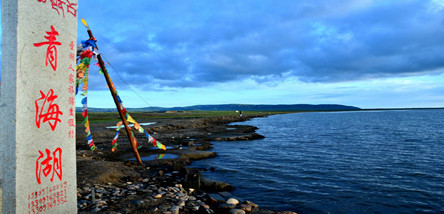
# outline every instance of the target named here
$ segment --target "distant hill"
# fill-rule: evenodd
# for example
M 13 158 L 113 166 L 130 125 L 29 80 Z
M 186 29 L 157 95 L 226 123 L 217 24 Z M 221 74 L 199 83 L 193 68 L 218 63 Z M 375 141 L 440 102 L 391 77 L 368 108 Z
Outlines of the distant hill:
M 173 107 L 169 108 L 161 107 L 130 108 L 127 110 L 135 112 L 148 111 L 207 111 L 234 111 L 238 110 L 243 111 L 325 111 L 356 110 L 360 110 L 360 108 L 352 106 L 341 105 L 335 104 L 322 104 L 318 105 L 304 104 L 296 104 L 286 105 L 282 104 L 276 105 L 261 105 L 239 104 L 222 104 L 220 105 L 198 105 L 183 107 Z M 114 108 L 88 108 L 88 112 L 115 112 L 118 111 Z M 81 111 L 81 108 L 77 108 L 76 111 Z

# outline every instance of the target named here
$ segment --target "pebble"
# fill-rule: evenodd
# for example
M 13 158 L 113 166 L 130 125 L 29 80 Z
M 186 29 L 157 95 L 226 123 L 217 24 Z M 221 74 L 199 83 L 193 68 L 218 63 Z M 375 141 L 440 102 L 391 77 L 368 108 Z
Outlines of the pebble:
M 127 181 L 119 183 L 95 184 L 91 186 L 86 185 L 77 189 L 77 204 L 78 212 L 85 213 L 93 212 L 94 213 L 129 213 L 141 208 L 157 213 L 164 213 L 179 214 L 180 212 L 187 213 L 191 213 L 214 214 L 216 212 L 242 214 L 246 212 L 249 213 L 258 206 L 252 202 L 248 201 L 241 202 L 228 192 L 222 192 L 209 194 L 192 188 L 184 188 L 181 183 L 184 179 L 174 175 L 168 178 L 168 172 L 160 171 L 159 175 L 163 173 L 163 177 L 155 176 L 149 178 L 139 179 L 132 181 Z M 132 203 L 130 207 L 122 208 L 115 210 L 115 205 L 130 197 L 128 202 Z M 95 202 L 90 200 L 95 197 Z M 152 205 L 157 204 L 157 207 Z
M 246 214 L 244 210 L 240 209 L 231 209 L 230 212 L 230 214 Z
M 224 204 L 220 204 L 218 208 L 223 209 L 227 209 L 228 210 L 236 208 L 236 205 L 235 204 L 231 204 L 223 203 Z
M 250 205 L 246 204 L 243 204 L 239 205 L 239 208 L 245 211 L 246 212 L 251 212 L 252 211 L 252 207 Z
M 232 194 L 228 192 L 219 192 L 218 194 L 224 197 L 225 198 L 233 197 L 232 196 Z
M 155 194 L 153 197 L 157 199 L 163 198 L 161 197 L 164 195 L 161 194 Z
M 102 200 L 98 200 L 100 201 L 96 201 L 95 204 L 99 205 L 97 206 L 102 206 L 107 204 L 107 202 Z
M 209 205 L 205 204 L 200 204 L 200 206 L 206 209 L 209 209 L 211 207 Z
M 226 202 L 228 204 L 232 204 L 236 205 L 240 203 L 239 202 L 237 199 L 233 198 L 229 198 Z
M 250 201 L 245 201 L 244 203 L 251 206 L 253 208 L 258 208 L 258 205 Z
M 180 207 L 178 206 L 172 206 L 170 210 L 173 214 L 178 214 L 179 212 Z

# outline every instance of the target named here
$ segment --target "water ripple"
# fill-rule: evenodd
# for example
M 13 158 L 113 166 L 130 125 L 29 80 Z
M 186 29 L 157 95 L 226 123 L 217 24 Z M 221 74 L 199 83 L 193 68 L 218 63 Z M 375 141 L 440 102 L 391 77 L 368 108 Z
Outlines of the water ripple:
M 259 118 L 243 123 L 259 127 L 258 133 L 264 135 L 266 139 L 242 142 L 242 150 L 238 146 L 238 142 L 214 142 L 214 150 L 220 155 L 216 158 L 198 161 L 192 164 L 205 167 L 216 166 L 216 172 L 204 172 L 204 176 L 231 183 L 237 187 L 233 194 L 247 200 L 251 200 L 267 208 L 278 210 L 293 210 L 299 213 L 433 213 L 444 212 L 444 165 L 442 159 L 444 152 L 444 110 L 429 110 L 425 111 L 393 111 L 330 113 L 313 113 L 278 115 L 267 118 Z

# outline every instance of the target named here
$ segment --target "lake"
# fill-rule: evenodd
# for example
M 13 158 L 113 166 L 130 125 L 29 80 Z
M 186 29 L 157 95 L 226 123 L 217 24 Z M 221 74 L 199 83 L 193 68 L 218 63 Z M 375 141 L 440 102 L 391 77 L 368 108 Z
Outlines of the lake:
M 218 157 L 194 162 L 192 166 L 205 168 L 216 167 L 215 172 L 203 171 L 203 176 L 213 179 L 227 182 L 237 187 L 233 194 L 243 200 L 250 200 L 265 208 L 276 210 L 290 210 L 303 213 L 444 213 L 444 110 L 407 110 L 405 111 L 370 111 L 286 114 L 254 119 L 249 121 L 235 124 L 253 125 L 259 128 L 256 132 L 267 137 L 265 139 L 249 141 L 215 142 L 212 151 L 218 152 Z

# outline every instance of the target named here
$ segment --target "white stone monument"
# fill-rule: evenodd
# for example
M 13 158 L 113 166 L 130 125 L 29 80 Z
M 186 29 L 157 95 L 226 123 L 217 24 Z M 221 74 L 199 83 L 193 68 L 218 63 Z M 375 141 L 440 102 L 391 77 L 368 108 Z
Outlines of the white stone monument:
M 2 30 L 2 78 L 0 100 L 0 121 L 1 168 L 0 172 L 1 184 L 1 198 L 0 203 L 1 213 L 77 213 L 76 175 L 75 132 L 75 85 L 77 14 L 78 0 L 1 0 Z

